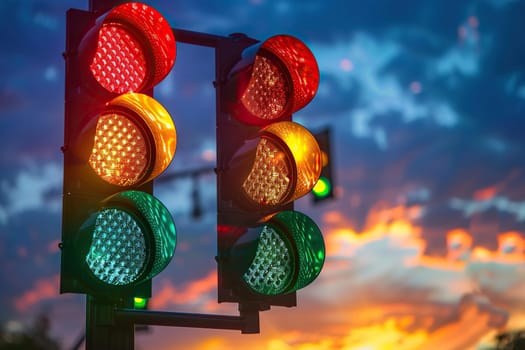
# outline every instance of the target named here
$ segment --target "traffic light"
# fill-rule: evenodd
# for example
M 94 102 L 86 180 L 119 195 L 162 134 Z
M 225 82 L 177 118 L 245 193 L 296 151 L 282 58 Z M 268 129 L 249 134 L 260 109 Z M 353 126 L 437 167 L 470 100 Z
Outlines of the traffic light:
M 153 8 L 144 4 L 132 2 L 119 5 L 100 15 L 94 11 L 69 10 L 67 14 L 65 112 L 63 206 L 61 255 L 61 292 L 83 293 L 113 299 L 139 297 L 145 298 L 151 296 L 151 279 L 171 261 L 176 245 L 176 230 L 171 215 L 165 206 L 153 196 L 153 181 L 170 163 L 175 153 L 177 137 L 174 123 L 166 109 L 152 97 L 153 87 L 169 73 L 175 61 L 176 47 L 172 29 L 165 19 Z
M 148 298 L 134 297 L 134 309 L 143 310 L 147 309 L 148 305 Z
M 217 52 L 218 69 L 217 100 L 218 250 L 218 302 L 237 302 L 241 307 L 255 307 L 262 311 L 273 305 L 296 306 L 295 291 L 311 283 L 320 273 L 325 257 L 324 241 L 317 225 L 305 215 L 293 210 L 293 202 L 311 191 L 320 176 L 322 164 L 322 154 L 315 137 L 303 126 L 292 121 L 292 114 L 307 105 L 316 93 L 319 81 L 319 70 L 314 56 L 305 44 L 292 36 L 276 35 L 263 42 L 241 36 L 232 38 L 231 42 L 220 47 Z
M 327 128 L 314 135 L 320 147 L 322 155 L 322 170 L 318 181 L 311 191 L 313 203 L 316 204 L 328 199 L 334 199 L 334 190 L 333 163 L 333 158 L 331 150 L 331 128 Z

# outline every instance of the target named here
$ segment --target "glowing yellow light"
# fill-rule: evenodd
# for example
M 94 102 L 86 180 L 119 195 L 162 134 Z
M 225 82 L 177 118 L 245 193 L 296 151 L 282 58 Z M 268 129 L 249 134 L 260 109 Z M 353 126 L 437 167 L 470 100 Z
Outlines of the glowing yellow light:
M 246 195 L 256 203 L 266 205 L 280 205 L 294 200 L 308 193 L 313 187 L 319 178 L 321 170 L 321 152 L 314 137 L 307 129 L 296 123 L 286 121 L 272 124 L 265 128 L 256 150 L 255 159 L 250 172 L 242 185 Z M 281 139 L 280 143 L 276 138 Z
M 254 201 L 260 204 L 264 204 L 275 205 L 280 203 L 289 192 L 291 183 L 290 179 L 290 175 L 291 170 L 285 158 L 283 150 L 276 143 L 264 138 L 258 144 L 256 152 L 255 161 L 252 170 L 243 184 L 243 188 L 246 194 Z
M 91 155 L 89 159 L 89 163 L 95 172 L 106 181 L 112 184 L 122 186 L 132 185 L 137 182 L 144 173 L 148 164 L 148 150 L 141 131 L 127 117 L 114 113 L 109 113 L 99 117 L 95 134 L 94 144 Z M 120 149 L 126 140 L 110 131 L 114 126 L 123 124 L 129 129 L 129 135 L 134 139 L 132 146 L 118 152 L 114 151 L 114 148 Z
M 162 105 L 149 96 L 137 93 L 129 93 L 118 96 L 107 104 L 106 111 L 100 115 L 97 123 L 93 147 L 88 162 L 98 176 L 112 184 L 122 186 L 130 186 L 149 181 L 165 170 L 173 158 L 176 148 L 176 129 L 170 116 Z
M 295 163 L 296 175 L 296 184 L 293 190 L 293 194 L 289 200 L 292 201 L 308 193 L 314 186 L 319 179 L 322 167 L 322 158 L 321 151 L 314 136 L 305 128 L 299 124 L 292 122 L 285 121 L 272 124 L 263 130 L 278 137 L 288 146 L 293 158 L 291 161 Z

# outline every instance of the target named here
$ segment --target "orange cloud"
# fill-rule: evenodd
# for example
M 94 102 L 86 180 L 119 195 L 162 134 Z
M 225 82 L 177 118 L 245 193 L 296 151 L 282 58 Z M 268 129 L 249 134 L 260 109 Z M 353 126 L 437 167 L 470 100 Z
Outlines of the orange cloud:
M 15 300 L 15 306 L 18 311 L 26 311 L 30 307 L 37 303 L 41 302 L 43 300 L 58 298 L 59 294 L 58 285 L 59 287 L 59 274 L 47 279 L 41 279 L 36 281 L 32 289 L 28 290 Z
M 170 305 L 196 303 L 207 297 L 211 292 L 215 292 L 217 287 L 217 272 L 213 269 L 209 274 L 198 280 L 189 282 L 184 288 L 178 289 L 168 280 L 163 281 L 160 291 L 155 291 L 153 296 L 150 301 L 150 306 L 154 309 L 164 308 Z

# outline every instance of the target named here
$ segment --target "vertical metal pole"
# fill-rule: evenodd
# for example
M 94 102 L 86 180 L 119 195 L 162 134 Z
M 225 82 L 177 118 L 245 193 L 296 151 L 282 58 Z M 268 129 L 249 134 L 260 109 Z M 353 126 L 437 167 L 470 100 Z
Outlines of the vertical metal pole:
M 124 307 L 133 308 L 131 300 L 128 302 L 123 301 L 119 302 L 112 301 L 94 297 L 87 294 L 86 307 L 86 350 L 99 350 L 103 349 L 120 350 L 134 350 L 134 324 L 127 322 L 118 322 L 115 316 L 115 310 L 119 307 Z

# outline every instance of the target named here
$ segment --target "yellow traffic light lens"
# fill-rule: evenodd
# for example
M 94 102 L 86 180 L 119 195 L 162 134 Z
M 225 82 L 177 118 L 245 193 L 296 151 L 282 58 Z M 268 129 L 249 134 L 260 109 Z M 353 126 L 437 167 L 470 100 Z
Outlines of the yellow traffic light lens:
M 97 124 L 93 148 L 89 161 L 92 168 L 102 179 L 112 184 L 122 186 L 128 186 L 137 183 L 143 175 L 148 165 L 148 149 L 145 138 L 140 129 L 130 120 L 124 116 L 115 113 L 111 113 L 100 116 Z
M 167 168 L 173 158 L 176 148 L 176 129 L 170 116 L 163 106 L 154 99 L 147 95 L 136 93 L 129 93 L 118 96 L 107 104 L 106 109 L 99 117 L 97 122 L 93 145 L 89 159 L 89 163 L 96 174 L 109 183 L 120 186 L 130 186 L 140 184 L 151 180 Z
M 128 92 L 136 92 L 145 90 L 160 82 L 169 72 L 173 66 L 176 54 L 175 40 L 171 27 L 162 15 L 153 8 L 145 4 L 134 2 L 118 5 L 107 14 L 98 30 L 96 37 L 96 47 L 92 60 L 89 65 L 92 75 L 100 85 L 110 92 L 120 94 Z
M 261 138 L 256 150 L 256 154 L 252 169 L 242 186 L 247 196 L 253 201 L 259 204 L 266 205 L 279 205 L 290 191 L 291 182 L 290 177 L 292 175 L 290 166 L 286 154 L 280 145 L 266 138 Z
M 113 208 L 109 208 L 99 212 L 96 219 L 92 242 L 88 253 L 86 257 L 86 263 L 95 276 L 100 280 L 111 285 L 127 285 L 134 282 L 141 275 L 146 259 L 146 245 L 144 237 L 144 233 L 135 219 L 125 211 Z
M 248 174 L 242 183 L 242 188 L 247 198 L 259 205 L 268 205 L 272 206 L 285 204 L 305 195 L 314 187 L 320 176 L 322 165 L 322 158 L 320 149 L 314 136 L 305 128 L 299 124 L 287 121 L 273 123 L 261 130 L 261 136 L 256 147 L 254 159 Z
M 285 121 L 272 124 L 263 129 L 264 132 L 272 134 L 280 139 L 288 148 L 291 154 L 291 160 L 294 164 L 296 182 L 291 197 L 286 201 L 292 201 L 305 195 L 313 188 L 319 178 L 322 167 L 322 157 L 320 149 L 314 136 L 305 128 L 299 124 L 292 122 Z
M 247 110 L 257 118 L 270 122 L 281 117 L 290 98 L 290 89 L 283 71 L 268 58 L 257 55 L 254 62 L 250 81 L 244 93 L 241 98 L 241 101 Z

